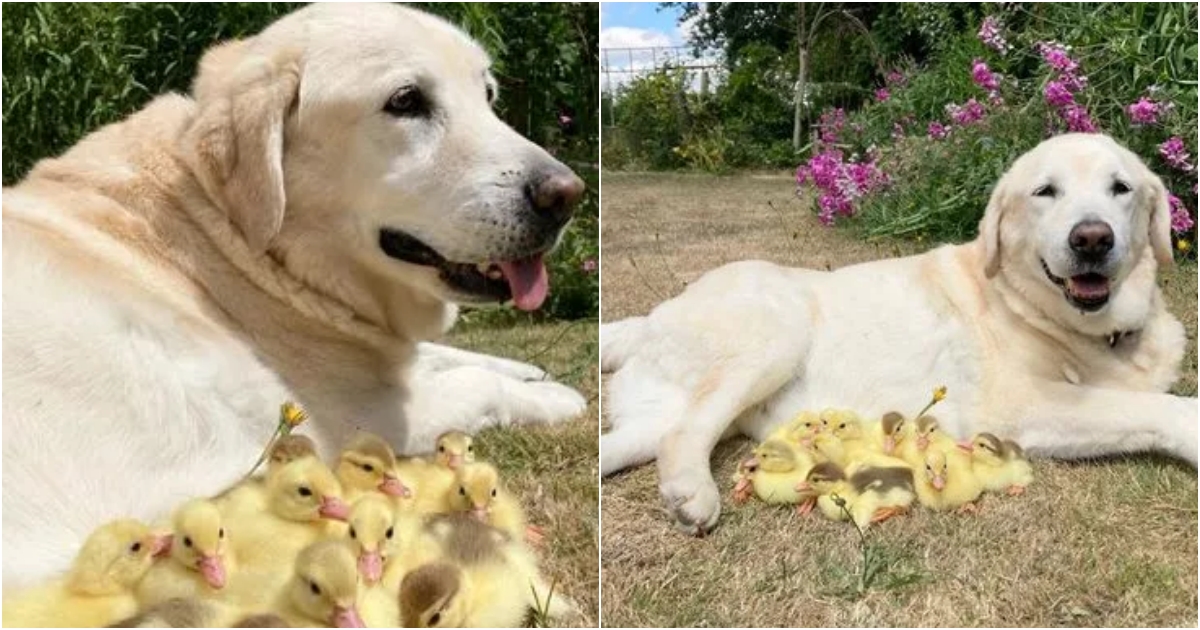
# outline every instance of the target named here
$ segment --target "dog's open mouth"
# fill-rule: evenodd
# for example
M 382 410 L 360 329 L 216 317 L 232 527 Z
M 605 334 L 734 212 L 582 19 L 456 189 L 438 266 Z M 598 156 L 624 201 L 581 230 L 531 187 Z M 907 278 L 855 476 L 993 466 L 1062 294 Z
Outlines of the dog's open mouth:
M 548 275 L 541 252 L 519 260 L 497 261 L 487 261 L 480 263 L 462 263 L 449 261 L 431 247 L 409 234 L 388 228 L 382 228 L 379 234 L 379 246 L 386 255 L 400 261 L 437 269 L 441 280 L 455 291 L 474 297 L 492 301 L 503 302 L 511 298 L 518 309 L 529 311 L 539 308 L 548 294 Z
M 1110 281 L 1108 277 L 1102 274 L 1093 272 L 1075 275 L 1068 278 L 1059 277 L 1053 274 L 1043 259 L 1041 263 L 1046 275 L 1052 282 L 1061 288 L 1067 300 L 1075 306 L 1085 311 L 1095 311 L 1103 307 L 1109 299 L 1110 293 Z

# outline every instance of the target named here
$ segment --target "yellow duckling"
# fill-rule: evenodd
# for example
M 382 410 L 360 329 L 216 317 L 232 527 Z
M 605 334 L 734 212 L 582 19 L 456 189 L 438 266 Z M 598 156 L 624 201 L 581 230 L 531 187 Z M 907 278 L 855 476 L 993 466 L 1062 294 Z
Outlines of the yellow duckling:
M 983 485 L 973 471 L 970 458 L 953 445 L 948 451 L 933 445 L 927 449 L 922 471 L 914 475 L 914 483 L 918 499 L 923 506 L 939 511 L 973 512 L 977 509 L 974 503 L 980 496 L 983 490 Z
M 461 466 L 476 461 L 472 436 L 460 431 L 449 431 L 437 437 L 434 454 L 430 458 L 416 457 L 400 461 L 397 468 L 398 473 L 402 478 L 414 480 L 417 486 L 417 496 L 414 508 L 419 513 L 442 513 L 451 509 L 446 500 L 450 490 L 456 487 L 456 473 Z
M 226 550 L 226 534 L 221 513 L 211 500 L 195 499 L 184 504 L 176 512 L 173 521 L 170 561 L 156 564 L 141 582 L 137 591 L 139 603 L 143 606 L 149 606 L 175 598 L 215 597 L 225 587 L 230 560 Z
M 379 495 L 367 494 L 358 499 L 351 509 L 348 521 L 348 535 L 358 554 L 358 564 L 360 576 L 365 584 L 370 585 L 378 583 L 382 578 L 385 567 L 396 551 L 396 510 L 388 500 Z
M 221 507 L 227 528 L 234 533 L 231 537 L 233 555 L 243 567 L 251 567 L 256 570 L 287 570 L 281 563 L 295 556 L 299 551 L 320 538 L 341 535 L 350 510 L 341 497 L 341 487 L 333 473 L 318 458 L 303 458 L 284 465 L 264 480 L 255 480 L 234 490 Z
M 170 548 L 170 536 L 153 533 L 147 525 L 133 519 L 123 519 L 101 526 L 86 539 L 69 572 L 62 578 L 45 585 L 4 595 L 2 617 L 4 627 L 102 627 L 134 614 L 138 607 L 134 591 L 158 558 L 163 557 Z
M 360 628 L 365 626 L 358 609 L 358 565 L 355 554 L 346 540 L 324 540 L 306 547 L 296 558 L 293 576 L 280 598 L 277 613 L 293 627 L 311 627 L 315 624 L 341 628 Z
M 460 431 L 448 431 L 437 438 L 435 456 L 435 463 L 455 472 L 463 464 L 475 462 L 475 456 L 472 436 Z
M 930 446 L 935 446 L 944 451 L 949 452 L 957 446 L 955 440 L 942 431 L 936 417 L 929 415 L 924 415 L 915 420 L 911 435 L 900 444 L 900 457 L 910 464 L 915 470 L 924 466 L 924 460 Z
M 900 457 L 900 450 L 906 439 L 913 431 L 911 426 L 902 414 L 893 411 L 884 414 L 879 423 L 873 427 L 872 438 L 878 445 L 881 452 L 886 455 Z
M 399 605 L 402 625 L 408 627 L 523 627 L 528 610 L 535 607 L 544 611 L 551 620 L 561 620 L 578 612 L 575 604 L 557 590 L 552 593 L 537 569 L 536 559 L 528 548 L 492 527 L 457 515 L 438 515 L 429 520 L 429 531 L 442 549 L 444 557 L 421 565 L 404 576 L 399 588 Z
M 794 448 L 785 441 L 776 439 L 766 441 L 754 449 L 752 458 L 744 463 L 749 476 L 749 482 L 756 497 L 769 504 L 807 505 L 798 509 L 805 514 L 812 506 L 807 497 L 796 492 L 796 485 L 803 480 L 816 462 L 805 450 Z
M 456 476 L 456 488 L 451 490 L 448 499 L 450 511 L 467 512 L 476 519 L 493 526 L 515 537 L 523 537 L 533 545 L 542 542 L 543 534 L 538 527 L 528 526 L 523 512 L 517 500 L 502 487 L 496 467 L 484 462 L 477 462 L 464 465 L 458 469 Z
M 1011 496 L 1020 495 L 1033 480 L 1033 472 L 1031 463 L 1024 458 L 1023 452 L 1019 445 L 1010 440 L 1002 440 L 992 433 L 978 433 L 970 442 L 973 470 L 983 485 L 985 491 L 1004 492 Z
M 780 440 L 796 446 L 810 448 L 812 439 L 816 435 L 822 430 L 823 424 L 819 415 L 810 411 L 803 411 L 790 421 L 778 427 L 769 434 L 764 442 L 774 440 Z
M 413 493 L 397 476 L 395 472 L 397 462 L 394 451 L 388 443 L 376 435 L 359 431 L 341 451 L 336 469 L 336 474 L 346 493 L 347 500 L 351 502 L 368 492 L 378 492 L 391 497 L 402 498 L 411 497 Z
M 874 523 L 878 523 L 906 512 L 916 498 L 913 485 L 913 474 L 909 467 L 877 468 L 861 468 L 848 477 L 842 468 L 831 462 L 816 465 L 796 488 L 799 493 L 817 495 L 817 504 L 825 516 L 836 521 L 847 520 L 847 514 L 859 528 L 864 530 Z M 838 498 L 844 503 L 845 511 L 838 503 Z
M 814 449 L 821 460 L 834 462 L 847 471 L 858 466 L 867 466 L 887 468 L 902 467 L 911 467 L 908 463 L 897 457 L 883 454 L 880 449 L 868 435 L 862 424 L 851 411 L 843 414 L 833 415 L 831 422 L 827 422 L 827 428 L 813 439 Z

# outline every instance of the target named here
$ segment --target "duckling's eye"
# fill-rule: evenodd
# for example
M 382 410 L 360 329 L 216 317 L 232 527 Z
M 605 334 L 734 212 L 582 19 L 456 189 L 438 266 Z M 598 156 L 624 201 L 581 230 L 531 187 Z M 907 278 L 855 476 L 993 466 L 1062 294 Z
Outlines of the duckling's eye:
M 321 590 L 319 586 L 313 581 L 309 581 L 310 590 L 313 594 L 318 596 L 321 595 Z
M 460 496 L 466 496 L 466 494 L 465 487 L 460 486 L 460 488 L 459 492 Z
M 349 534 L 352 539 L 356 539 L 356 531 L 352 526 L 349 530 Z
M 496 489 L 493 488 L 491 491 L 491 496 L 494 497 L 495 497 L 497 493 Z
M 436 626 L 440 621 L 441 617 L 440 613 L 436 613 L 430 617 L 428 622 L 430 626 L 431 625 Z
M 374 472 L 374 468 L 372 465 L 368 464 L 362 464 L 361 466 L 362 470 L 369 473 Z
M 468 445 L 467 450 L 467 452 L 473 452 L 473 445 Z
M 192 547 L 192 542 L 190 538 L 185 536 L 183 540 L 185 547 Z
M 838 427 L 839 430 L 847 428 L 845 423 L 841 423 Z
M 444 445 L 440 445 L 438 446 L 438 450 L 440 453 L 444 453 L 445 451 L 446 450 Z
M 927 463 L 925 467 L 927 472 L 932 472 L 932 467 L 929 465 Z
M 384 536 L 388 539 L 392 539 L 394 534 L 394 529 L 393 527 L 389 527 L 386 531 Z
M 225 529 L 221 528 L 219 530 L 219 538 L 221 538 L 223 539 L 225 535 L 224 530 Z
M 131 545 L 129 549 L 131 553 L 138 553 L 141 549 L 142 546 L 140 542 L 136 542 Z
M 306 497 L 312 496 L 313 493 L 311 489 L 305 486 L 300 486 L 297 493 L 301 496 Z

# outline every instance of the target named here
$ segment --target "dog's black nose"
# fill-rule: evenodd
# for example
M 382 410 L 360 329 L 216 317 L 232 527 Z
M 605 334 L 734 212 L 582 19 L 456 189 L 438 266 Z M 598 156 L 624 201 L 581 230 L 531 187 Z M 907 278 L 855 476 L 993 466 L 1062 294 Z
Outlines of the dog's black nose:
M 1102 260 L 1113 247 L 1114 237 L 1112 229 L 1106 222 L 1092 220 L 1081 222 L 1075 225 L 1071 231 L 1068 238 L 1069 244 L 1073 252 L 1080 258 L 1090 260 Z
M 546 215 L 558 224 L 565 224 L 570 218 L 574 208 L 581 198 L 585 188 L 585 183 L 571 171 L 564 169 L 547 172 L 536 178 L 527 185 L 526 193 L 534 210 Z

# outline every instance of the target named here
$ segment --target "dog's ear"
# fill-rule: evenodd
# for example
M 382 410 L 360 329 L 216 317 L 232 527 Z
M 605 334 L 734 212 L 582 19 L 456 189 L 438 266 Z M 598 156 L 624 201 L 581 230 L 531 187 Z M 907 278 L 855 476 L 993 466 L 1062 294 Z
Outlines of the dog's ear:
M 1001 261 L 1001 241 L 1000 228 L 1005 209 L 1011 201 L 1010 187 L 1008 183 L 1009 178 L 1006 174 L 996 185 L 993 190 L 983 217 L 979 224 L 978 231 L 984 247 L 984 268 L 985 276 L 990 279 L 999 272 Z
M 1154 174 L 1146 168 L 1146 186 L 1141 193 L 1143 197 L 1143 205 L 1149 207 L 1148 235 L 1151 248 L 1160 267 L 1167 268 L 1173 266 L 1174 260 L 1171 235 L 1171 211 L 1169 195 L 1160 177 Z
M 299 80 L 299 51 L 279 50 L 267 55 L 252 50 L 252 40 L 236 40 L 216 47 L 204 55 L 192 90 L 198 109 L 196 117 L 184 136 L 185 153 L 205 191 L 242 233 L 252 251 L 263 252 L 281 229 L 286 201 L 283 167 L 285 119 L 298 98 Z

